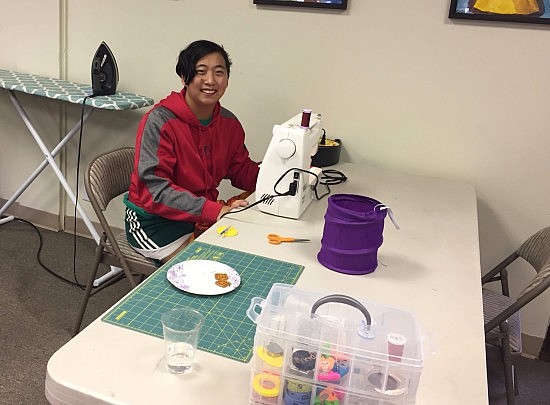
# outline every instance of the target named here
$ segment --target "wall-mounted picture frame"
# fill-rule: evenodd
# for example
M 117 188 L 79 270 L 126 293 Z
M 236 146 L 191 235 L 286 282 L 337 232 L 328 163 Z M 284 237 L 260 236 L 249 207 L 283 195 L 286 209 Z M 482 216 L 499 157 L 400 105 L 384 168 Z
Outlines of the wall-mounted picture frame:
M 539 24 L 550 24 L 550 0 L 451 0 L 449 18 L 454 19 L 487 20 L 487 21 L 510 22 L 530 23 Z
M 321 9 L 325 9 L 346 10 L 347 6 L 348 0 L 253 0 L 253 4 L 260 5 L 278 6 L 301 7 L 316 8 Z

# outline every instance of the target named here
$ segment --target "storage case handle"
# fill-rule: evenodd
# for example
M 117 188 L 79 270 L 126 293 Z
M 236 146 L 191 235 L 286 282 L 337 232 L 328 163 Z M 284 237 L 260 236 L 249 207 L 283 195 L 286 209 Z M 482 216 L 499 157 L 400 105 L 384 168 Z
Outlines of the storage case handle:
M 359 335 L 366 338 L 373 338 L 374 336 L 372 328 L 372 321 L 371 316 L 369 312 L 364 305 L 354 298 L 346 295 L 340 294 L 333 294 L 321 298 L 315 302 L 312 306 L 311 311 L 312 316 L 320 306 L 329 303 L 340 303 L 349 305 L 359 310 L 364 315 L 365 319 L 358 331 Z

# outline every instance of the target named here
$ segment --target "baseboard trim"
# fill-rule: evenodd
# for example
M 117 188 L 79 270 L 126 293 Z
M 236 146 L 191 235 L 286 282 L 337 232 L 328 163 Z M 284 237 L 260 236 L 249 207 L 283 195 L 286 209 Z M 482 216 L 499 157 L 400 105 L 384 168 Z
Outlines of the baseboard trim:
M 544 338 L 542 337 L 531 336 L 526 334 L 522 334 L 522 355 L 526 357 L 533 358 L 538 358 L 540 351 L 542 347 Z
M 17 218 L 28 221 L 37 226 L 46 229 L 54 231 L 60 231 L 60 224 L 58 215 L 20 205 L 18 202 L 14 202 L 6 211 L 3 215 L 11 215 Z M 6 199 L 0 198 L 0 206 L 4 206 L 7 201 Z
M 69 233 L 73 233 L 75 228 L 74 223 L 74 216 L 65 216 L 64 221 L 65 226 L 62 228 L 58 215 L 35 209 L 23 206 L 16 202 L 15 201 L 3 215 L 12 215 L 17 218 L 30 222 L 36 226 L 42 228 L 58 232 L 63 231 Z M 77 217 L 76 226 L 76 234 L 83 237 L 92 238 L 91 234 L 83 220 Z M 101 228 L 98 222 L 92 221 L 92 224 L 98 232 Z M 123 230 L 113 226 L 113 231 L 115 234 Z M 0 198 L 0 206 L 3 206 L 7 200 Z

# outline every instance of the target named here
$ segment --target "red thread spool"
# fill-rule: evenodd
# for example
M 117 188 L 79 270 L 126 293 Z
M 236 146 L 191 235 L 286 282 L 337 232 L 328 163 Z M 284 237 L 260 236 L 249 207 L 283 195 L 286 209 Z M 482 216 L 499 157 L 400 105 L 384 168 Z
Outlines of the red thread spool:
M 311 114 L 312 112 L 312 110 L 308 109 L 303 109 L 301 122 L 301 126 L 305 128 L 309 128 Z

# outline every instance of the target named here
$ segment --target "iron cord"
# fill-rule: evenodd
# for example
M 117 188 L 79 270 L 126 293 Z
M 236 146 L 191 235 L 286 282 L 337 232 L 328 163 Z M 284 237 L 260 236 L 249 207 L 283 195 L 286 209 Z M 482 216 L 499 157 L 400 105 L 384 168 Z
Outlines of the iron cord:
M 70 280 L 58 274 L 43 263 L 40 256 L 43 246 L 43 240 L 42 235 L 39 229 L 34 224 L 29 221 L 19 218 L 15 218 L 15 220 L 25 223 L 32 227 L 35 231 L 38 236 L 39 240 L 39 245 L 38 250 L 36 256 L 38 262 L 42 268 L 55 277 L 60 280 L 66 283 L 74 286 L 83 289 L 85 286 L 78 283 Z

